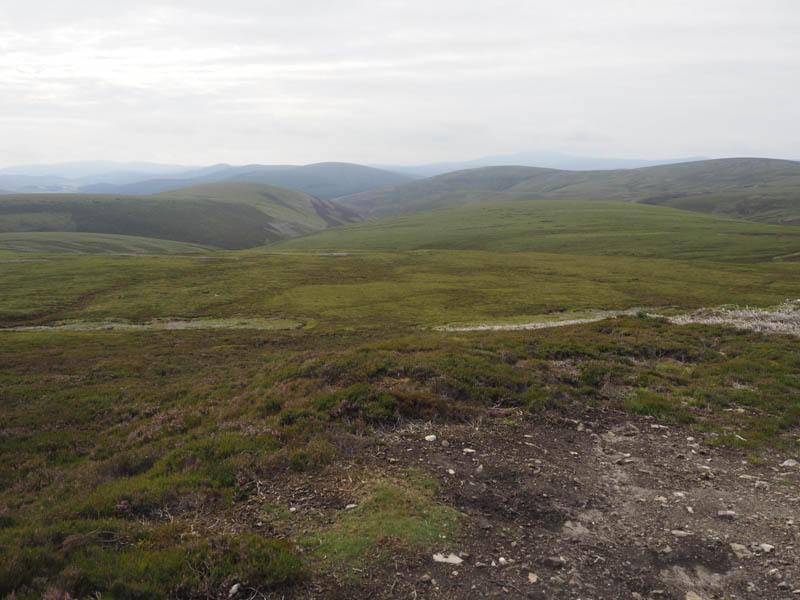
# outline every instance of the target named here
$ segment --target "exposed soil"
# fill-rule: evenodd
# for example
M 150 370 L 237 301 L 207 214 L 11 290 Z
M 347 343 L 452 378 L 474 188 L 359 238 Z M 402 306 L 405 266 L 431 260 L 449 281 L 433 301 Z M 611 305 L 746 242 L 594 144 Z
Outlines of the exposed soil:
M 566 598 L 579 599 L 653 598 L 682 600 L 799 598 L 800 590 L 800 466 L 779 466 L 789 457 L 769 453 L 764 464 L 751 464 L 739 450 L 708 445 L 696 431 L 608 410 L 586 408 L 572 420 L 556 415 L 533 417 L 514 427 L 501 417 L 469 425 L 411 425 L 402 430 L 389 430 L 322 472 L 294 475 L 295 480 L 270 482 L 260 495 L 296 508 L 296 519 L 315 512 L 343 510 L 354 498 L 358 478 L 366 474 L 403 476 L 412 465 L 432 474 L 440 484 L 438 500 L 466 514 L 463 537 L 459 541 L 443 540 L 436 552 L 456 555 L 464 561 L 457 565 L 434 562 L 432 554 L 381 548 L 352 583 L 329 576 L 295 592 L 297 598 Z M 424 441 L 432 433 L 437 441 Z

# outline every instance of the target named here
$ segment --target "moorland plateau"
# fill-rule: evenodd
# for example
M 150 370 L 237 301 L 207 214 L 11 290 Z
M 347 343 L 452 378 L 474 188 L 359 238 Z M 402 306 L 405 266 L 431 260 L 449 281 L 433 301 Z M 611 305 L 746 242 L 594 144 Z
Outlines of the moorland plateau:
M 724 159 L 611 171 L 568 171 L 515 166 L 472 169 L 421 179 L 353 165 L 294 173 L 284 168 L 281 182 L 230 172 L 231 178 L 166 190 L 150 180 L 96 193 L 0 194 L 0 596 L 11 598 L 677 598 L 785 598 L 800 587 L 800 467 L 800 163 L 765 159 Z

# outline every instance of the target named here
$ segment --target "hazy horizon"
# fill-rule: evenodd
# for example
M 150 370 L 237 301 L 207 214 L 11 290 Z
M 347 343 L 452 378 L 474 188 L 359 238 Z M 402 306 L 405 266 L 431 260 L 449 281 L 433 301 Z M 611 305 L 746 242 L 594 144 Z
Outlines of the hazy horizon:
M 288 166 L 303 166 L 328 163 L 343 163 L 358 164 L 380 168 L 423 166 L 441 164 L 457 164 L 483 161 L 505 156 L 537 155 L 563 158 L 653 162 L 681 160 L 711 160 L 729 158 L 745 158 L 736 156 L 723 157 L 697 156 L 673 157 L 637 157 L 627 156 L 591 157 L 574 155 L 566 153 L 530 152 L 512 152 L 507 155 L 479 156 L 472 156 L 418 163 L 414 162 L 406 163 L 384 164 L 374 161 L 366 161 L 362 163 L 338 160 L 334 158 L 307 163 L 300 162 L 290 163 L 283 161 L 272 163 L 253 161 L 239 163 L 223 160 L 216 160 L 212 162 L 192 164 L 178 162 L 168 163 L 140 159 L 124 160 L 108 160 L 100 159 L 70 160 L 36 163 L 0 164 L 0 171 L 19 170 L 21 174 L 27 168 L 62 167 L 73 166 L 78 167 L 87 165 L 92 166 L 122 167 L 164 169 L 166 173 L 177 168 L 194 169 L 205 168 L 217 165 L 244 166 L 251 164 L 284 164 Z M 772 158 L 788 160 L 797 160 L 789 157 L 749 157 L 753 158 Z
M 126 7 L 90 0 L 66 4 L 50 0 L 0 5 L 0 167 L 93 160 L 203 165 L 218 163 L 305 164 L 327 161 L 404 165 L 465 161 L 492 155 L 542 151 L 589 157 L 658 160 L 702 155 L 717 158 L 740 156 L 800 159 L 800 5 L 790 0 L 710 0 L 702 4 L 681 0 L 653 3 L 569 1 L 558 6 L 536 1 L 506 0 L 490 4 L 346 1 L 331 3 L 309 0 L 292 3 L 233 0 L 226 3 L 146 0 Z

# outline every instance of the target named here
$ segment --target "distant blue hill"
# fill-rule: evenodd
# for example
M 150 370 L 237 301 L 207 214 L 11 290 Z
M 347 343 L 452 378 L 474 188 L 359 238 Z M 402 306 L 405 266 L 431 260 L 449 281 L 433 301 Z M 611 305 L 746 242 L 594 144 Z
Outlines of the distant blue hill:
M 375 165 L 382 168 L 418 177 L 428 177 L 461 170 L 484 167 L 513 165 L 566 170 L 600 170 L 631 169 L 643 167 L 707 160 L 709 158 L 699 156 L 682 158 L 655 160 L 616 158 L 603 158 L 574 156 L 565 154 L 548 152 L 524 152 L 504 155 L 497 155 L 464 161 L 431 163 L 419 165 Z

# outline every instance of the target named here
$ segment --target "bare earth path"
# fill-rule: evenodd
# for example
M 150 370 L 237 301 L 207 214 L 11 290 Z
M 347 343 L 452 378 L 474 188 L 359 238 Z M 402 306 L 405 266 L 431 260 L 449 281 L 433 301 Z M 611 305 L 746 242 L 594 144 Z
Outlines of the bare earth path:
M 410 429 L 399 435 L 389 435 L 377 455 L 389 471 L 416 466 L 430 471 L 441 482 L 441 498 L 467 515 L 467 534 L 459 543 L 442 541 L 441 553 L 458 555 L 463 561 L 460 565 L 436 563 L 431 557 L 392 569 L 389 575 L 376 566 L 368 593 L 377 598 L 573 598 L 577 599 L 654 598 L 686 600 L 800 598 L 800 467 L 775 454 L 763 465 L 750 464 L 739 451 L 702 444 L 696 431 L 612 412 L 590 410 L 576 419 L 543 418 L 515 428 L 500 423 Z M 423 440 L 429 434 L 438 435 L 435 443 Z M 356 596 L 368 597 L 363 587 Z

